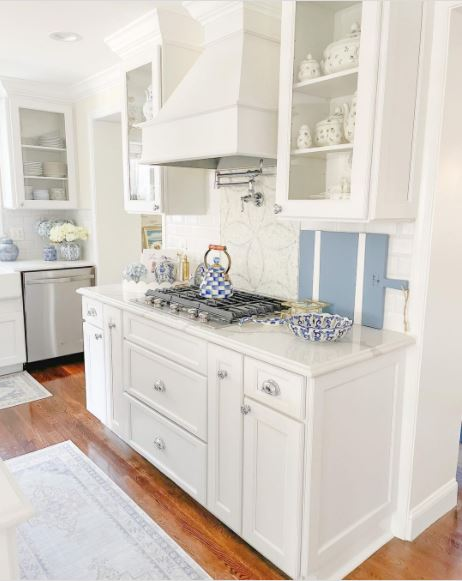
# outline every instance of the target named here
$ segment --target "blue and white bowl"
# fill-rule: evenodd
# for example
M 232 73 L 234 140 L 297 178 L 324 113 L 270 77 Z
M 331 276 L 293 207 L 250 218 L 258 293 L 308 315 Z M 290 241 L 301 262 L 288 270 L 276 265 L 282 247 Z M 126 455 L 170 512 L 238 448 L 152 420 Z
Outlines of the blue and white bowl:
M 336 341 L 342 337 L 351 330 L 353 323 L 349 318 L 338 315 L 334 315 L 327 313 L 306 313 L 304 314 L 294 315 L 287 320 L 290 329 L 295 335 L 305 340 L 317 342 Z

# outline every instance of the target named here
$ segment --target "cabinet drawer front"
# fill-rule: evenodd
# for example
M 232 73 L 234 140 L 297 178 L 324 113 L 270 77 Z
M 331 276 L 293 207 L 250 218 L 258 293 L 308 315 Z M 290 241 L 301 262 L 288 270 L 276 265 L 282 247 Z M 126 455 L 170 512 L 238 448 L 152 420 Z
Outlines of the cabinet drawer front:
M 166 357 L 199 373 L 206 374 L 207 358 L 207 349 L 206 342 L 200 339 L 194 338 L 189 336 L 185 333 L 171 328 L 166 325 L 156 323 L 135 315 L 125 312 L 124 315 L 124 329 L 125 337 L 132 342 L 148 349 L 154 350 L 158 354 Z
M 104 327 L 103 326 L 103 304 L 97 301 L 90 299 L 87 297 L 82 297 L 82 318 L 89 323 L 100 328 Z
M 199 440 L 146 406 L 128 397 L 130 404 L 130 445 L 143 455 L 161 471 L 202 504 L 206 504 L 206 468 L 207 446 Z
M 306 393 L 305 378 L 302 376 L 251 358 L 245 358 L 244 387 L 245 394 L 277 410 L 297 418 L 303 419 L 305 415 L 305 401 Z
M 207 440 L 207 379 L 200 375 L 154 354 L 125 340 L 124 349 L 125 390 L 203 440 Z

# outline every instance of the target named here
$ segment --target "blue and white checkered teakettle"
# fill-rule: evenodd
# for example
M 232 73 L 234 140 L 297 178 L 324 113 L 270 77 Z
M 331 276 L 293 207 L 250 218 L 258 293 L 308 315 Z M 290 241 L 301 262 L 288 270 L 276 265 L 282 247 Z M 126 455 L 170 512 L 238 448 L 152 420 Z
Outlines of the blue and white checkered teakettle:
M 228 275 L 231 265 L 231 258 L 225 246 L 214 245 L 210 245 L 204 257 L 204 263 L 207 269 L 207 271 L 199 287 L 201 296 L 205 298 L 222 299 L 231 297 L 233 293 L 233 287 Z M 207 256 L 212 250 L 223 251 L 228 260 L 228 266 L 226 270 L 221 266 L 219 257 L 215 257 L 212 265 L 208 265 L 207 260 Z

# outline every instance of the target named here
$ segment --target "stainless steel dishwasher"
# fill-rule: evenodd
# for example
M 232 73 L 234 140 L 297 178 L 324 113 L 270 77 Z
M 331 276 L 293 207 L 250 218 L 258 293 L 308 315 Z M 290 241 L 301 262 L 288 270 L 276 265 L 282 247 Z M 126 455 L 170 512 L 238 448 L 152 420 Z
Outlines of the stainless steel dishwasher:
M 94 285 L 94 267 L 82 267 L 65 269 L 28 272 L 23 273 L 23 284 L 27 353 L 27 362 L 33 362 L 83 352 L 82 318 L 81 311 L 81 297 L 76 293 L 77 289 Z

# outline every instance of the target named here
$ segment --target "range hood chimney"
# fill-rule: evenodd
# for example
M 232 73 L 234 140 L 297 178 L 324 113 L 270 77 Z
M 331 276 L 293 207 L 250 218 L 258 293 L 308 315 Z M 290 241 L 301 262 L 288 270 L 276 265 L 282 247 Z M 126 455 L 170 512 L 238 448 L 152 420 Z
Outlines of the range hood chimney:
M 170 96 L 154 119 L 143 127 L 142 137 L 143 163 L 153 165 L 191 167 L 214 169 L 234 169 L 258 166 L 262 158 L 265 165 L 275 165 L 277 148 L 277 126 L 280 32 L 280 3 L 265 0 L 235 1 L 193 1 L 182 2 L 193 18 L 202 25 L 205 39 L 203 50 L 194 64 Z

